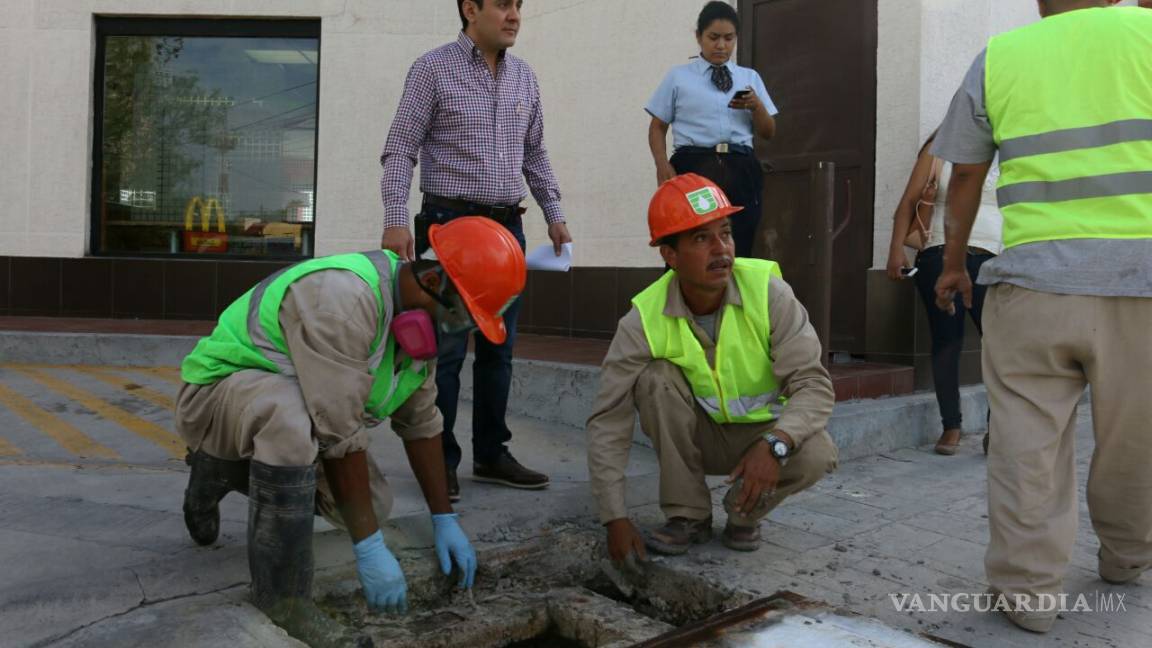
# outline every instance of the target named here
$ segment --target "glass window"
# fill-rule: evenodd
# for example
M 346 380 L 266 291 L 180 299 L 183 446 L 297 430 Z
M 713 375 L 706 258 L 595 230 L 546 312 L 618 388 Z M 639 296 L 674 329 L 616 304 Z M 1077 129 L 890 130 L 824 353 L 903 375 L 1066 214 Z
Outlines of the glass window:
M 97 255 L 153 255 L 294 258 L 311 256 L 315 217 L 315 164 L 318 92 L 319 22 L 312 21 L 188 20 L 101 19 L 97 19 L 96 112 L 92 250 Z

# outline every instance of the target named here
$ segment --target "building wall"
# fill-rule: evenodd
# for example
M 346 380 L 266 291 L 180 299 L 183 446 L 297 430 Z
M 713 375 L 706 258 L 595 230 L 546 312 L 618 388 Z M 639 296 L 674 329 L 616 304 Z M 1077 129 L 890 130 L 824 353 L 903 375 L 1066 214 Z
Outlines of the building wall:
M 886 265 L 893 213 L 905 186 L 920 145 L 942 120 L 954 94 L 975 57 L 984 47 L 991 36 L 1039 20 L 1035 0 L 921 0 L 911 3 L 906 0 L 880 0 L 878 80 L 877 166 L 873 258 L 874 267 L 882 268 Z
M 317 196 L 317 254 L 360 250 L 379 240 L 382 224 L 378 158 L 411 61 L 424 52 L 454 38 L 461 26 L 453 0 L 0 0 L 0 77 L 7 81 L 0 97 L 0 150 L 4 150 L 0 187 L 0 256 L 82 257 L 87 253 L 92 119 L 93 15 L 173 15 L 191 17 L 306 17 L 322 19 Z M 575 242 L 576 262 L 582 266 L 656 266 L 659 258 L 646 245 L 646 206 L 656 180 L 646 141 L 647 117 L 641 108 L 667 68 L 695 54 L 694 21 L 701 2 L 657 0 L 527 0 L 523 28 L 514 53 L 530 61 L 539 76 L 545 109 L 546 139 L 563 194 L 563 204 Z M 541 211 L 533 204 L 525 222 L 530 246 L 548 241 Z M 417 208 L 416 191 L 410 207 Z

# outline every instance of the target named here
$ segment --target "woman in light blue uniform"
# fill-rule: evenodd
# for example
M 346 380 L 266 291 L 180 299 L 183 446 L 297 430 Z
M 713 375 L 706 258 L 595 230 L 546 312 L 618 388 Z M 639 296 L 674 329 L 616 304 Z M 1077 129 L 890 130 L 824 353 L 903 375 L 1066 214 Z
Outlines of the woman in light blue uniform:
M 745 210 L 731 217 L 737 256 L 751 256 L 756 231 L 760 218 L 760 203 L 763 184 L 762 171 L 753 151 L 753 135 L 768 139 L 774 135 L 776 108 L 756 70 L 736 65 L 732 60 L 740 24 L 738 14 L 728 3 L 713 1 L 705 5 L 698 18 L 696 34 L 701 56 L 671 69 L 644 108 L 652 117 L 649 132 L 649 144 L 656 165 L 658 184 L 676 175 L 691 172 L 707 177 L 718 185 L 735 205 L 743 206 Z M 674 154 L 668 158 L 665 140 L 670 127 L 673 133 Z

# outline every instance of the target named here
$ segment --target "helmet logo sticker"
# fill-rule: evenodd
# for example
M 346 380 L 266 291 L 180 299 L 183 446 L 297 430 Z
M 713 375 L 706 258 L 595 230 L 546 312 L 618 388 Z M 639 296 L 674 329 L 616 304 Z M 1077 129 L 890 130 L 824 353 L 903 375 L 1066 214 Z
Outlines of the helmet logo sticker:
M 696 191 L 686 194 L 686 196 L 696 214 L 702 216 L 715 211 L 720 207 L 719 201 L 711 187 L 705 187 Z

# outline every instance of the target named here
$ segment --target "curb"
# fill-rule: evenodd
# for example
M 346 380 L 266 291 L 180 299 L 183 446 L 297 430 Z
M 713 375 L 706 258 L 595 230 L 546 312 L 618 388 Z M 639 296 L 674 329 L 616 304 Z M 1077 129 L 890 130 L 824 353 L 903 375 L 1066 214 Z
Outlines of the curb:
M 67 333 L 0 332 L 0 363 L 66 364 L 117 366 L 177 366 L 192 349 L 199 338 L 185 336 Z M 828 431 L 839 448 L 841 461 L 932 443 L 938 436 L 941 428 L 934 395 L 929 391 L 913 395 L 836 403 Z M 578 434 L 582 432 L 598 391 L 600 367 L 516 358 L 508 412 L 563 426 Z M 987 406 L 985 391 L 982 384 L 961 388 L 961 406 L 968 433 L 983 430 Z M 471 400 L 473 391 L 470 355 L 461 372 L 461 399 Z M 636 427 L 636 443 L 651 447 L 651 442 Z

